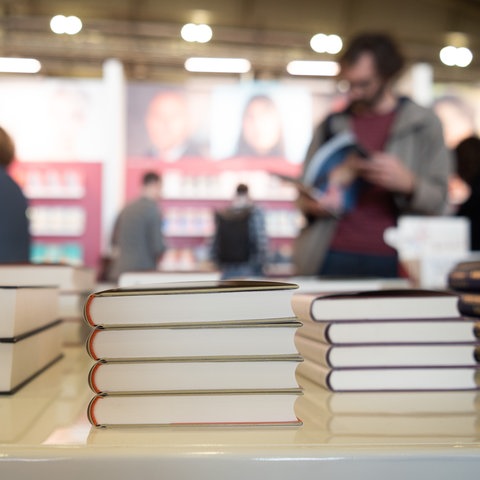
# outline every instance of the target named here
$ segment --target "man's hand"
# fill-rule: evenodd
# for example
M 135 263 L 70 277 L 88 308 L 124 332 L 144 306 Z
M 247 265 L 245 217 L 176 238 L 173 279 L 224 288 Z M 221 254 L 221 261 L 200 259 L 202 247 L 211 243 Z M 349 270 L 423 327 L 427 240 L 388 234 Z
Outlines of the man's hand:
M 386 153 L 380 152 L 376 152 L 368 159 L 356 159 L 355 164 L 358 174 L 367 181 L 373 184 L 384 188 L 392 192 L 402 193 L 408 195 L 413 194 L 415 183 L 415 176 L 396 156 Z

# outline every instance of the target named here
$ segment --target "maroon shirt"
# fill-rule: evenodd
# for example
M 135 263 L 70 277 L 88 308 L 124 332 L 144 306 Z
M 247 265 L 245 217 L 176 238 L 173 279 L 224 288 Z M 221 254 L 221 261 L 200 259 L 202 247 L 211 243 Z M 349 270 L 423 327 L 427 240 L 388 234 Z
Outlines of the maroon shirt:
M 355 207 L 340 219 L 330 248 L 337 251 L 379 255 L 395 255 L 396 251 L 383 242 L 383 233 L 387 227 L 396 225 L 397 211 L 394 204 L 392 194 L 386 190 L 368 183 L 362 182 Z M 395 116 L 395 110 L 389 114 L 353 116 L 352 121 L 353 130 L 360 143 L 366 150 L 371 152 L 384 150 Z

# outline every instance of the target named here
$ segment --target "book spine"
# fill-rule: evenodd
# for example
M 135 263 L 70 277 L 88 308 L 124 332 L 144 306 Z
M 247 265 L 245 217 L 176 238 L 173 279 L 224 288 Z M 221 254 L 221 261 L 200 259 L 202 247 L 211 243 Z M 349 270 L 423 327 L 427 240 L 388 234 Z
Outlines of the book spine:
M 83 315 L 85 320 L 89 326 L 94 326 L 95 328 L 96 324 L 92 318 L 90 308 L 91 310 L 91 304 L 95 297 L 95 294 L 90 294 L 87 298 L 84 304 Z
M 101 393 L 101 391 L 98 387 L 95 380 L 96 373 L 98 369 L 102 364 L 101 360 L 92 366 L 88 374 L 88 382 L 89 386 L 93 392 L 97 394 Z
M 295 344 L 301 356 L 314 362 L 319 363 L 324 366 L 328 368 L 332 367 L 329 357 L 330 355 L 331 345 L 298 335 L 295 335 Z
M 291 306 L 293 311 L 297 318 L 301 321 L 315 321 L 311 314 L 312 303 L 309 296 L 304 295 L 300 294 L 293 294 L 291 301 Z
M 326 343 L 332 343 L 329 334 L 330 324 L 326 323 L 321 323 L 310 321 L 304 321 L 301 327 L 298 328 L 295 334 L 300 336 L 309 338 L 313 340 L 320 341 Z
M 467 316 L 480 317 L 480 296 L 474 295 L 470 295 L 461 295 L 458 300 L 457 304 L 459 312 L 463 315 Z M 478 337 L 477 330 L 476 332 Z

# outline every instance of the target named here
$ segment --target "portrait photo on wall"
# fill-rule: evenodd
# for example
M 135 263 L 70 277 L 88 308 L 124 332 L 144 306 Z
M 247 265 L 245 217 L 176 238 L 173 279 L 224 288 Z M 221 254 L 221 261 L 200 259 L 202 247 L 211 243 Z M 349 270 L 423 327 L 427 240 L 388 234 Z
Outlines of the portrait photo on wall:
M 182 87 L 150 83 L 130 83 L 127 88 L 127 158 L 131 161 L 148 159 L 170 164 L 186 158 L 208 157 L 208 125 L 205 121 L 209 114 L 209 97 L 200 92 L 196 92 Z
M 249 161 L 249 168 L 255 168 L 255 164 L 267 165 L 269 162 L 277 166 L 283 163 L 298 166 L 302 161 L 311 136 L 312 126 L 312 103 L 310 94 L 305 88 L 285 86 L 275 82 L 249 82 L 232 85 L 216 86 L 212 92 L 212 105 L 210 143 L 212 159 L 233 163 Z

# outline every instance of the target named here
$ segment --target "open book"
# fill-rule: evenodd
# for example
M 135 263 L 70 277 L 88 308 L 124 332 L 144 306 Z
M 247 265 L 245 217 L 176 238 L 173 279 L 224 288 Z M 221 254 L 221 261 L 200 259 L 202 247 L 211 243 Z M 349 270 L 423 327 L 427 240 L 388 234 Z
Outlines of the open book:
M 354 154 L 364 158 L 368 158 L 368 154 L 351 132 L 347 131 L 336 135 L 320 146 L 310 161 L 302 178 L 298 178 L 281 175 L 275 175 L 285 181 L 293 183 L 299 194 L 321 203 L 325 209 L 334 215 L 338 215 L 351 209 L 355 204 L 359 182 L 345 162 L 348 155 Z

